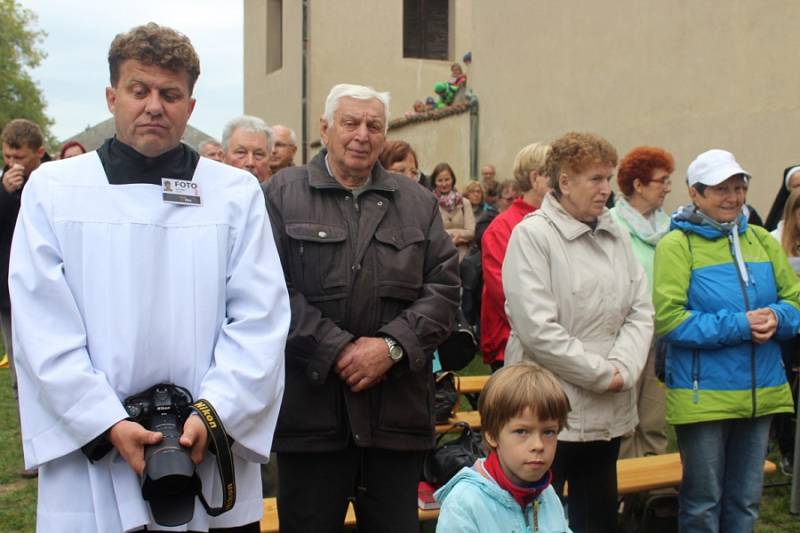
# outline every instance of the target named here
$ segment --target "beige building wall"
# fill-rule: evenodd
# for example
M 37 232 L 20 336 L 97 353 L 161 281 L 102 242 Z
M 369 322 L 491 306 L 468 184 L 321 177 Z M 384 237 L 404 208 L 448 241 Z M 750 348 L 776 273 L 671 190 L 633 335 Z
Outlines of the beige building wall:
M 732 151 L 744 167 L 755 175 L 748 199 L 765 218 L 780 183 L 783 167 L 800 162 L 800 71 L 796 67 L 800 37 L 795 26 L 800 17 L 800 3 L 789 0 L 762 0 L 694 1 L 620 0 L 612 3 L 581 0 L 558 2 L 516 0 L 499 9 L 495 2 L 473 2 L 473 59 L 469 82 L 480 98 L 480 163 L 494 162 L 501 178 L 510 176 L 514 154 L 524 145 L 537 140 L 551 140 L 569 130 L 593 131 L 607 137 L 622 154 L 641 144 L 662 145 L 676 156 L 673 191 L 667 201 L 669 209 L 689 199 L 684 187 L 685 170 L 693 158 L 705 149 L 722 148 Z
M 457 178 L 457 188 L 462 191 L 464 186 L 469 182 L 470 142 L 470 115 L 468 112 L 447 117 L 440 120 L 414 123 L 389 131 L 388 139 L 400 139 L 409 143 L 417 153 L 419 169 L 429 176 L 434 168 L 439 162 L 446 162 L 450 164 Z M 441 154 L 449 154 L 445 159 Z
M 301 72 L 302 62 L 302 1 L 281 1 L 282 19 L 280 23 L 268 17 L 269 0 L 244 0 L 244 113 L 263 118 L 268 124 L 284 124 L 295 130 L 299 140 L 301 134 L 302 98 Z M 276 25 L 282 29 L 282 66 L 278 69 L 268 72 L 268 42 L 270 38 L 268 27 L 275 28 Z M 296 163 L 301 162 L 298 154 L 295 158 Z
M 324 101 L 331 87 L 339 83 L 354 83 L 368 85 L 391 94 L 391 115 L 396 117 L 411 109 L 414 101 L 433 94 L 433 84 L 450 78 L 450 65 L 470 50 L 472 0 L 451 0 L 451 60 L 443 61 L 403 58 L 403 1 L 349 0 L 309 0 L 309 106 L 308 111 L 309 143 L 319 139 L 319 119 L 324 109 Z M 266 73 L 268 32 L 268 0 L 244 0 L 245 52 L 244 112 L 262 117 L 269 123 L 281 122 L 295 128 L 299 138 L 301 134 L 302 26 L 302 2 L 298 0 L 283 0 L 283 68 L 270 74 Z
M 500 179 L 510 177 L 513 157 L 522 146 L 538 140 L 550 140 L 569 130 L 595 131 L 609 139 L 622 155 L 637 145 L 650 144 L 666 147 L 676 156 L 673 193 L 667 200 L 668 209 L 688 200 L 683 182 L 686 167 L 699 152 L 716 147 L 731 150 L 754 177 L 749 200 L 766 217 L 785 166 L 800 162 L 800 75 L 794 65 L 800 37 L 793 24 L 800 19 L 800 3 L 793 0 L 671 0 L 622 0 L 612 3 L 581 0 L 558 2 L 511 0 L 501 3 L 472 0 L 451 0 L 452 59 L 459 60 L 468 49 L 474 53 L 468 81 L 480 99 L 480 135 L 479 164 L 495 163 Z M 432 94 L 432 84 L 449 76 L 449 62 L 402 58 L 402 2 L 366 0 L 309 0 L 309 143 L 318 139 L 318 122 L 329 87 L 343 81 L 367 84 L 392 93 L 391 113 L 397 117 L 410 108 L 414 100 Z M 245 112 L 263 117 L 270 123 L 283 122 L 301 132 L 302 1 L 245 0 Z M 269 3 L 277 1 L 283 6 L 283 67 L 268 74 Z M 427 124 L 407 130 L 420 139 L 413 144 L 441 147 L 442 152 L 424 149 L 434 161 L 455 157 Z M 400 138 L 404 129 L 390 135 Z

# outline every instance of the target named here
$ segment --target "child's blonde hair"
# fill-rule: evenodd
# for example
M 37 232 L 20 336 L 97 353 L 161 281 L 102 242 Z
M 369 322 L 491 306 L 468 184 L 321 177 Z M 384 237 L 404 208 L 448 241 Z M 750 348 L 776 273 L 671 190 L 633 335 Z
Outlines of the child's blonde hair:
M 526 409 L 530 409 L 540 420 L 557 420 L 561 431 L 566 425 L 567 416 L 571 408 L 566 394 L 554 375 L 549 371 L 537 364 L 529 361 L 523 361 L 500 369 L 488 380 L 480 396 L 479 404 L 482 432 L 489 435 L 496 440 L 502 429 L 510 419 L 523 413 Z

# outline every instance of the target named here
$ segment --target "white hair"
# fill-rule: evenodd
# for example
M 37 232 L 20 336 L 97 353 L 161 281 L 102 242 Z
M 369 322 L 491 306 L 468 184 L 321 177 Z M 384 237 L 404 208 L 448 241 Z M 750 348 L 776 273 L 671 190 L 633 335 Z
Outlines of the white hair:
M 376 99 L 383 104 L 385 117 L 384 134 L 388 129 L 390 92 L 379 92 L 370 87 L 360 85 L 346 84 L 338 84 L 332 88 L 326 99 L 325 108 L 323 118 L 329 125 L 333 125 L 333 117 L 334 113 L 338 107 L 339 100 L 344 97 L 349 97 L 364 100 Z
M 229 146 L 230 138 L 236 130 L 242 130 L 247 132 L 262 133 L 266 136 L 267 144 L 267 151 L 271 151 L 273 135 L 272 130 L 261 118 L 253 116 L 243 115 L 230 120 L 224 127 L 222 137 L 222 143 L 223 149 L 227 152 Z
M 222 144 L 216 140 L 212 138 L 210 138 L 201 142 L 198 146 L 198 151 L 202 152 L 205 147 L 208 146 L 213 146 L 222 147 Z
M 297 146 L 297 138 L 294 130 L 285 125 L 275 124 L 272 128 L 274 134 L 274 129 L 279 127 L 284 128 L 288 131 L 290 139 L 293 145 Z

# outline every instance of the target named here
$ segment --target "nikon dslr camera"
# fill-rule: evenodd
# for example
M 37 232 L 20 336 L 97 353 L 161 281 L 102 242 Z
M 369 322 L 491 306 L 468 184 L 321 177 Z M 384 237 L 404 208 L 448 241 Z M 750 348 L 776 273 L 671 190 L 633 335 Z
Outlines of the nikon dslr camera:
M 190 456 L 190 451 L 180 445 L 179 440 L 183 432 L 184 422 L 191 413 L 192 397 L 188 390 L 182 387 L 170 384 L 158 384 L 143 392 L 127 398 L 124 402 L 124 406 L 131 420 L 140 424 L 148 430 L 162 433 L 163 439 L 157 444 L 145 447 L 145 468 L 142 480 L 142 497 L 149 502 L 153 517 L 160 525 L 175 526 L 189 522 L 193 516 L 195 491 L 193 477 L 196 470 Z

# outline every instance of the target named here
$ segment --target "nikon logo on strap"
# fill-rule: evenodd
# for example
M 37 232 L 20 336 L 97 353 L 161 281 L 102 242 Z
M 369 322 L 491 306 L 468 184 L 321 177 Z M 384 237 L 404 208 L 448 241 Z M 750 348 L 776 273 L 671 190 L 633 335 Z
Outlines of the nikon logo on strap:
M 210 429 L 217 429 L 217 421 L 215 414 L 210 406 L 203 400 L 199 400 L 192 405 L 198 413 L 206 420 L 207 427 Z
M 212 516 L 217 516 L 231 509 L 235 503 L 236 496 L 235 473 L 232 454 L 228 437 L 225 431 L 223 424 L 212 405 L 206 399 L 199 399 L 190 406 L 196 411 L 204 422 L 208 430 L 211 448 L 216 458 L 218 469 L 224 490 L 224 497 L 222 506 L 213 508 L 207 503 L 199 486 L 199 478 L 195 477 L 197 484 L 197 489 L 196 493 L 207 513 Z

